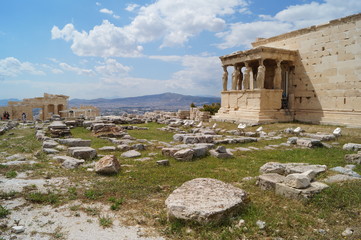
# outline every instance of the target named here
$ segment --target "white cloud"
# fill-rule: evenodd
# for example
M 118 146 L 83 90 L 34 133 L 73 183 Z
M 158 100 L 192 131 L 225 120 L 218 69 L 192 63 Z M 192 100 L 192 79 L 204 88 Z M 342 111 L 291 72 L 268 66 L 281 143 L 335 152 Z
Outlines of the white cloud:
M 104 8 L 99 11 L 102 13 L 108 14 L 112 15 L 113 13 L 113 11 L 105 8 Z
M 226 26 L 226 22 L 223 18 L 224 16 L 236 13 L 240 7 L 244 9 L 247 5 L 246 0 L 214 0 L 210 2 L 207 0 L 194 0 L 190 1 L 186 0 L 171 1 L 167 0 L 158 0 L 152 4 L 140 7 L 138 14 L 129 25 L 122 27 L 118 27 L 106 20 L 103 21 L 101 25 L 96 26 L 88 32 L 83 31 L 81 32 L 77 31 L 72 24 L 68 24 L 61 30 L 55 25 L 52 30 L 52 39 L 63 39 L 67 41 L 72 40 L 72 49 L 74 53 L 80 56 L 121 57 L 139 56 L 142 50 L 140 44 L 158 40 L 163 42 L 161 46 L 165 47 L 179 45 L 184 45 L 191 38 L 197 35 L 203 31 L 217 32 L 223 30 Z M 138 7 L 134 5 L 128 5 L 127 10 L 133 10 Z M 105 13 L 114 14 L 109 9 L 102 9 Z
M 121 76 L 125 76 L 131 69 L 131 67 L 127 66 L 125 66 L 115 60 L 116 59 L 111 59 L 106 59 L 105 62 L 100 65 L 95 67 L 95 70 L 105 78 Z
M 27 62 L 22 62 L 17 59 L 13 57 L 6 57 L 8 58 L 0 59 L 0 76 L 4 76 L 13 77 L 19 76 L 21 74 L 26 73 L 34 75 L 46 75 L 43 71 L 36 69 L 35 65 L 31 63 Z
M 222 38 L 224 42 L 218 45 L 219 48 L 224 49 L 233 47 L 238 46 L 243 46 L 250 47 L 251 42 L 255 41 L 257 37 L 265 37 L 265 38 L 274 36 L 282 33 L 287 32 L 293 29 L 293 25 L 289 23 L 276 22 L 270 21 L 256 21 L 258 22 L 246 23 L 236 23 L 231 25 L 229 31 L 216 34 L 216 36 Z
M 136 4 L 128 4 L 126 8 L 124 9 L 127 11 L 132 12 L 136 9 L 140 7 L 140 5 Z
M 336 0 L 325 0 L 323 3 L 313 2 L 301 5 L 292 5 L 272 16 L 268 15 L 258 15 L 264 21 L 258 21 L 247 23 L 240 23 L 230 24 L 230 30 L 215 34 L 224 41 L 217 46 L 223 49 L 232 47 L 241 46 L 249 48 L 251 42 L 255 41 L 257 37 L 270 37 L 301 28 L 308 27 L 314 25 L 326 23 L 331 20 L 353 14 L 361 11 L 361 1 L 357 0 L 346 0 L 342 1 Z
M 183 69 L 172 74 L 171 78 L 163 83 L 167 88 L 172 89 L 192 89 L 198 91 L 207 91 L 220 88 L 220 81 L 223 69 L 221 67 L 219 58 L 214 56 L 197 56 L 187 55 L 185 56 L 150 56 L 149 59 L 155 59 L 167 62 L 172 61 L 179 62 L 183 67 Z
M 59 63 L 59 65 L 63 70 L 67 71 L 74 72 L 79 75 L 85 75 L 90 76 L 94 75 L 94 74 L 93 70 L 89 69 L 85 69 L 72 66 L 66 63 Z
M 67 24 L 61 31 L 58 27 L 54 26 L 52 30 L 52 39 L 57 39 L 72 40 L 71 48 L 76 55 L 83 56 L 90 56 L 109 57 L 113 56 L 122 57 L 135 57 L 141 55 L 142 47 L 138 45 L 135 38 L 123 29 L 112 24 L 108 20 L 104 20 L 101 25 L 95 27 L 88 33 L 84 31 L 80 32 L 74 29 L 73 24 Z

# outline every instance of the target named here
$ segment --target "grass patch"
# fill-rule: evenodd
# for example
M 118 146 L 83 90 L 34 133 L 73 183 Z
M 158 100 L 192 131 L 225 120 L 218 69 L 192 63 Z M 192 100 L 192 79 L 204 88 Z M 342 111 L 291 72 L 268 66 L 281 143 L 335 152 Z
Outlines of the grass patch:
M 32 192 L 34 193 L 30 193 L 24 198 L 27 200 L 33 203 L 44 204 L 56 204 L 60 202 L 60 197 L 58 194 L 50 193 Z
M 13 170 L 6 172 L 5 175 L 6 178 L 15 178 L 17 176 L 17 172 Z
M 100 216 L 99 219 L 99 225 L 103 227 L 103 228 L 107 228 L 112 226 L 113 224 L 113 219 L 111 217 L 107 216 Z
M 128 130 L 129 135 L 133 137 L 138 139 L 155 140 L 164 142 L 168 142 L 173 141 L 173 137 L 174 133 L 167 132 L 158 130 L 158 128 L 160 128 L 165 126 L 167 125 L 151 122 L 150 123 L 142 124 L 138 124 L 135 126 L 142 127 L 147 127 L 150 129 L 146 130 Z
M 114 197 L 110 197 L 108 200 L 113 204 L 110 207 L 111 210 L 115 211 L 119 210 L 121 204 L 122 205 L 124 201 L 124 199 L 122 198 L 118 199 Z
M 10 210 L 7 209 L 1 205 L 0 206 L 0 218 L 4 218 L 8 215 L 10 214 Z
M 97 149 L 102 147 L 111 145 L 112 144 L 108 141 L 104 139 L 98 138 L 94 136 L 93 136 L 91 131 L 86 129 L 87 128 L 80 127 L 75 128 L 71 129 L 71 133 L 74 138 L 81 138 L 87 140 L 91 140 L 91 147 Z
M 88 189 L 90 190 L 86 190 L 84 193 L 84 196 L 88 199 L 92 200 L 96 200 L 97 199 L 103 195 L 101 191 L 99 190 L 101 189 Z

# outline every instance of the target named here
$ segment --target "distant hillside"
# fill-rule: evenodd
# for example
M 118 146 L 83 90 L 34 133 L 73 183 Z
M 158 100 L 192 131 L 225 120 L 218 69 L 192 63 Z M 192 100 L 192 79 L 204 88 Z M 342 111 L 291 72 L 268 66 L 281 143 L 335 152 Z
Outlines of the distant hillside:
M 175 111 L 179 109 L 188 109 L 192 102 L 197 106 L 202 106 L 205 104 L 209 104 L 217 102 L 220 102 L 220 98 L 216 97 L 205 97 L 184 95 L 173 93 L 163 93 L 163 94 L 140 96 L 138 97 L 120 98 L 112 99 L 107 99 L 101 98 L 89 100 L 79 99 L 73 99 L 68 102 L 71 107 L 78 107 L 81 105 L 92 105 L 97 107 L 103 110 L 108 109 L 131 108 L 148 108 L 156 110 L 164 110 Z
M 8 105 L 8 101 L 21 101 L 18 99 L 10 98 L 12 99 L 0 99 L 0 106 L 7 106 Z

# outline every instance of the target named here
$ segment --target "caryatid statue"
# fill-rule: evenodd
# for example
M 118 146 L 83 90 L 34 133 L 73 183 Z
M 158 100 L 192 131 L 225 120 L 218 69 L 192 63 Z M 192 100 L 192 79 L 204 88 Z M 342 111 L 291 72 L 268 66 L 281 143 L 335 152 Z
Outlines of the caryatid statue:
M 239 76 L 238 79 L 237 88 L 238 90 L 242 90 L 243 86 L 244 88 L 243 83 L 243 74 L 241 66 L 240 68 L 239 66 L 238 71 Z
M 257 87 L 255 87 L 261 89 L 264 88 L 265 71 L 265 66 L 263 65 L 263 61 L 260 61 L 260 64 L 258 68 L 256 81 Z
M 239 79 L 240 76 L 239 69 L 237 65 L 234 65 L 234 70 L 232 74 L 232 90 L 237 90 L 237 86 Z
M 223 91 L 227 91 L 228 77 L 228 75 L 227 66 L 223 66 L 223 70 L 224 70 L 222 78 L 223 87 Z
M 282 79 L 282 74 L 281 61 L 279 60 L 275 63 L 277 63 L 275 70 L 274 83 L 274 89 L 281 89 Z
M 245 69 L 243 75 L 243 81 L 244 89 L 250 89 L 250 75 L 251 69 L 248 64 L 249 63 L 245 63 Z

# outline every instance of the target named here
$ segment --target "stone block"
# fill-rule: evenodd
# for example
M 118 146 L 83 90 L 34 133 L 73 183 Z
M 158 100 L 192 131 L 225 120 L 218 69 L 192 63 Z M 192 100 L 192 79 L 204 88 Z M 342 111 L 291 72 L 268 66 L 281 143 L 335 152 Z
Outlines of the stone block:
M 316 194 L 320 192 L 328 187 L 326 184 L 318 182 L 312 182 L 308 188 L 302 189 L 297 189 L 289 186 L 283 183 L 276 183 L 275 194 L 283 196 L 288 198 L 297 199 L 305 199 L 313 197 Z
M 194 155 L 194 151 L 191 149 L 184 149 L 180 150 L 175 153 L 174 154 L 174 158 L 179 161 L 192 161 Z
M 169 218 L 171 219 L 175 218 L 184 220 L 195 221 L 201 224 L 206 224 L 211 223 L 216 224 L 221 222 L 226 219 L 228 219 L 239 212 L 239 209 L 244 205 L 247 195 L 245 191 L 215 179 L 207 178 L 197 178 L 183 184 L 169 195 L 165 202 Z
M 71 156 L 79 159 L 90 160 L 96 157 L 97 153 L 96 150 L 90 147 L 71 147 L 69 148 L 68 149 L 68 154 L 72 155 Z
M 361 144 L 353 143 L 347 143 L 343 145 L 343 149 L 345 150 L 352 151 L 360 151 L 361 149 Z
M 360 164 L 361 164 L 361 154 L 359 153 L 355 154 L 346 154 L 344 158 L 347 163 Z
M 291 174 L 287 175 L 284 179 L 284 184 L 285 184 L 290 187 L 298 189 L 303 189 L 308 187 L 309 185 L 310 187 L 310 180 L 306 175 L 295 173 L 296 174 Z
M 269 173 L 258 176 L 257 185 L 263 190 L 274 190 L 276 186 L 276 183 L 280 183 L 283 182 L 285 177 L 279 174 L 275 173 Z
M 67 138 L 65 139 L 58 139 L 59 143 L 70 147 L 90 147 L 91 143 L 91 140 L 86 140 L 79 138 Z

